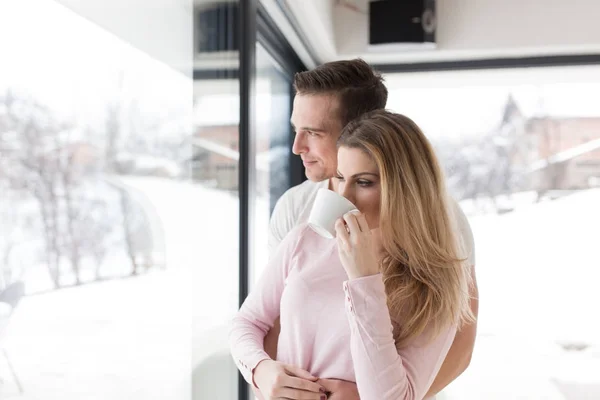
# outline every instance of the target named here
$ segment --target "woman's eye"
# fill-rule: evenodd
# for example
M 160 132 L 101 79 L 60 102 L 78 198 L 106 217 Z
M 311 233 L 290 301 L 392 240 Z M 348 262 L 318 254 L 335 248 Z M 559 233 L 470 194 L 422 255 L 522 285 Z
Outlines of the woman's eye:
M 362 180 L 358 180 L 357 183 L 360 186 L 370 186 L 372 183 L 373 182 Z
M 338 175 L 339 176 L 335 176 L 336 179 L 342 181 L 343 181 L 344 178 L 343 177 Z

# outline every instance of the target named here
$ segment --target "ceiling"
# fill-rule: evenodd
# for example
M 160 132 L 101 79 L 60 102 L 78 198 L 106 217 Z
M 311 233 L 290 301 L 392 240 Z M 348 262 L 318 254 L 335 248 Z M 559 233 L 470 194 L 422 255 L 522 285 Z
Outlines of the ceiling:
M 369 48 L 368 39 L 368 0 L 260 0 L 297 51 L 301 45 L 308 50 L 312 63 L 305 54 L 303 61 L 309 65 L 340 59 L 360 57 L 373 64 L 389 64 L 480 59 L 491 58 L 600 53 L 600 29 L 596 23 L 596 16 L 600 14 L 600 2 L 593 0 L 576 0 L 567 2 L 560 0 L 437 0 L 436 5 L 436 48 L 401 49 L 397 46 L 374 50 Z
M 600 1 L 592 0 L 437 0 L 437 12 L 436 49 L 400 50 L 396 48 L 373 50 L 368 45 L 368 0 L 259 0 L 308 68 L 327 61 L 360 57 L 373 64 L 390 64 L 549 55 L 600 54 L 600 29 L 595 20 L 600 13 Z M 196 68 L 236 67 L 238 57 L 220 55 L 215 59 L 208 57 L 193 60 L 189 50 L 193 45 L 193 8 L 218 1 L 242 1 L 238 0 L 129 0 L 125 2 L 117 0 L 106 0 L 102 3 L 73 0 L 57 0 L 81 16 L 94 22 L 156 58 L 187 74 L 192 63 Z

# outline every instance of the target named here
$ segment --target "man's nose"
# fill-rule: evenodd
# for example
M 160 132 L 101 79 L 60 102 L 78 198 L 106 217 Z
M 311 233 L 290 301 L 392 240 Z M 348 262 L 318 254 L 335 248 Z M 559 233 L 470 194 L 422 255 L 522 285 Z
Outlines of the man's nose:
M 295 136 L 292 148 L 292 152 L 296 155 L 299 155 L 303 153 L 306 153 L 306 149 L 305 136 L 303 133 L 297 133 Z

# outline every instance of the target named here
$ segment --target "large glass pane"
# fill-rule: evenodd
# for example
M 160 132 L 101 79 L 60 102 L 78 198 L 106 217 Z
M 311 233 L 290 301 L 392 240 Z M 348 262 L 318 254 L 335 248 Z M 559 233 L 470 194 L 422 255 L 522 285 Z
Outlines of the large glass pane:
M 188 203 L 199 213 L 199 218 L 187 221 L 187 236 L 195 245 L 198 250 L 194 259 L 193 296 L 193 400 L 213 399 L 234 400 L 238 398 L 238 372 L 229 351 L 228 340 L 229 324 L 238 308 L 239 258 L 239 150 L 240 98 L 238 72 L 238 41 L 237 30 L 240 25 L 237 1 L 195 1 L 194 89 L 194 130 L 191 140 L 192 151 L 191 166 L 194 185 L 190 185 L 190 195 L 182 195 L 181 201 Z
M 468 217 L 475 236 L 477 277 L 480 293 L 480 314 L 476 347 L 470 368 L 439 397 L 445 399 L 600 399 L 600 319 L 594 316 L 600 303 L 598 236 L 600 215 L 600 66 L 401 74 L 386 76 L 390 92 L 389 108 L 412 117 L 431 139 L 445 167 L 450 190 Z
M 200 185 L 200 196 L 195 206 L 201 210 L 202 219 L 196 222 L 200 235 L 194 238 L 202 253 L 198 260 L 195 271 L 193 304 L 200 314 L 195 313 L 194 326 L 194 399 L 222 398 L 226 400 L 237 398 L 237 369 L 229 353 L 228 336 L 229 323 L 238 307 L 239 202 L 238 193 L 238 148 L 239 84 L 237 79 L 208 79 L 195 81 L 195 134 L 193 140 L 193 177 Z
M 256 62 L 257 66 L 256 93 L 256 114 L 255 153 L 257 198 L 255 202 L 253 236 L 255 252 L 255 258 L 250 280 L 251 285 L 260 275 L 268 260 L 268 231 L 270 215 L 278 199 L 290 186 L 290 163 L 291 146 L 290 141 L 291 85 L 290 78 L 283 73 L 269 54 L 261 45 L 257 44 Z
M 196 249 L 204 221 L 200 219 L 205 188 L 190 179 L 192 98 L 191 59 L 192 25 L 191 4 L 153 3 L 105 1 L 89 2 L 38 0 L 0 2 L 0 183 L 0 347 L 7 352 L 0 355 L 0 399 L 22 394 L 23 399 L 186 399 L 190 397 L 191 327 L 190 268 L 208 264 Z

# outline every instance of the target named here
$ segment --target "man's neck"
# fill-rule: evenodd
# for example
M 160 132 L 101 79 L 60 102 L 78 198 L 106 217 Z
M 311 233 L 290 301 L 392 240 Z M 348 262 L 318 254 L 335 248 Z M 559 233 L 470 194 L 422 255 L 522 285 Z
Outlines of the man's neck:
M 328 189 L 337 192 L 339 181 L 333 178 L 329 178 L 328 181 L 329 181 L 328 185 Z

